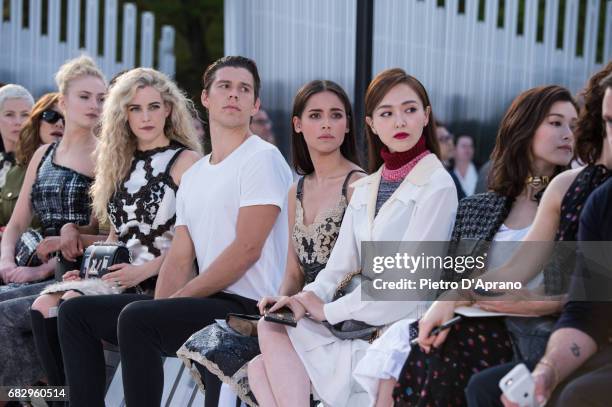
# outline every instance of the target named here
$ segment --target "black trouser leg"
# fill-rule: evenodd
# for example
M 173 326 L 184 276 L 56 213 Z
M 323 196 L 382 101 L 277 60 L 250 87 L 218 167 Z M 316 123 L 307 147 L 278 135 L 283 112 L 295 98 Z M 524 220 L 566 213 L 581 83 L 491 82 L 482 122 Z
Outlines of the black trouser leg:
M 60 342 L 63 354 L 67 385 L 70 386 L 70 406 L 104 407 L 104 403 L 106 380 L 106 372 L 103 348 L 101 339 L 117 345 L 117 322 L 120 312 L 126 305 L 136 301 L 152 299 L 150 296 L 135 294 L 121 294 L 115 295 L 84 296 L 73 298 L 63 303 L 59 308 L 58 316 L 59 334 Z
M 495 366 L 482 371 L 472 376 L 465 390 L 468 407 L 481 407 L 502 406 L 501 397 L 502 393 L 499 387 L 499 381 L 511 370 L 518 364 L 517 361 L 505 364 Z
M 179 298 L 137 302 L 126 307 L 119 316 L 118 337 L 120 346 L 124 388 L 126 403 L 129 407 L 148 406 L 160 406 L 163 386 L 163 356 L 176 356 L 176 352 L 191 334 L 214 322 L 215 319 L 224 318 L 229 312 L 248 313 L 256 313 L 256 301 L 230 294 L 220 293 L 207 298 Z M 217 407 L 221 383 L 215 375 L 204 374 L 206 390 L 205 407 Z
M 598 351 L 585 362 L 580 368 L 575 371 L 561 383 L 557 387 L 547 402 L 547 406 L 558 407 L 570 406 L 599 407 L 609 406 L 610 402 L 609 389 L 612 382 L 612 345 L 600 345 Z

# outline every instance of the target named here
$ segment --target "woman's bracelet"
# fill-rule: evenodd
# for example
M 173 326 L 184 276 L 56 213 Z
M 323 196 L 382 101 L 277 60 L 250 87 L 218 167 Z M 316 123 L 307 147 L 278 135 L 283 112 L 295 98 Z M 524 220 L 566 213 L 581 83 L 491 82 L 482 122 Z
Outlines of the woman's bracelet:
M 552 371 L 553 375 L 553 383 L 551 387 L 551 390 L 555 388 L 557 385 L 559 381 L 559 373 L 556 367 L 552 362 L 545 358 L 541 358 L 537 365 L 542 365 L 547 367 Z

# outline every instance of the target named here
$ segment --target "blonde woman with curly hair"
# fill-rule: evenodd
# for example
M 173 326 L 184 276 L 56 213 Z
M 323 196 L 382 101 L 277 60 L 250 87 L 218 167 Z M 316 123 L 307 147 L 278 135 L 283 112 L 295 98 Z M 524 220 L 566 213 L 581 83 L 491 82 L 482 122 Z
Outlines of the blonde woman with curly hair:
M 15 146 L 15 164 L 6 174 L 5 183 L 0 192 L 0 225 L 7 225 L 17 201 L 29 162 L 38 148 L 44 144 L 49 144 L 59 140 L 63 134 L 64 120 L 58 105 L 60 93 L 49 93 L 42 96 L 33 107 L 29 117 L 25 122 Z
M 150 68 L 137 68 L 121 75 L 111 87 L 102 115 L 100 140 L 96 149 L 95 180 L 91 189 L 93 208 L 96 218 L 110 221 L 109 242 L 120 242 L 130 250 L 133 263 L 112 265 L 101 279 L 81 279 L 77 270 L 64 274 L 64 281 L 47 287 L 33 304 L 31 313 L 34 338 L 39 356 L 51 385 L 64 385 L 64 370 L 58 340 L 58 328 L 55 309 L 61 301 L 76 297 L 72 309 L 88 324 L 115 333 L 118 315 L 123 307 L 133 301 L 152 298 L 159 269 L 173 238 L 176 215 L 176 193 L 183 173 L 200 157 L 199 146 L 192 120 L 193 105 L 171 80 L 161 73 Z M 90 354 L 94 357 L 102 353 L 101 342 L 92 340 Z M 70 352 L 63 357 L 78 364 L 85 355 Z M 67 249 L 66 257 L 80 254 L 78 248 Z M 96 368 L 96 361 L 92 361 L 92 370 L 100 368 L 104 371 L 103 359 Z

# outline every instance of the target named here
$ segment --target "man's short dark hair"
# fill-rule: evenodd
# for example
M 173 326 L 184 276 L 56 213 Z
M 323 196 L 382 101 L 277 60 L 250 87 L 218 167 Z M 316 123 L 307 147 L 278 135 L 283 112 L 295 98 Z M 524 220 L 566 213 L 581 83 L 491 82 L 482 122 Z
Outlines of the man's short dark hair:
M 241 56 L 226 56 L 217 60 L 207 67 L 202 77 L 203 87 L 209 93 L 211 85 L 214 81 L 216 72 L 220 69 L 226 67 L 243 68 L 250 72 L 253 78 L 254 84 L 254 91 L 255 101 L 259 97 L 260 85 L 260 79 L 256 63 L 251 59 Z

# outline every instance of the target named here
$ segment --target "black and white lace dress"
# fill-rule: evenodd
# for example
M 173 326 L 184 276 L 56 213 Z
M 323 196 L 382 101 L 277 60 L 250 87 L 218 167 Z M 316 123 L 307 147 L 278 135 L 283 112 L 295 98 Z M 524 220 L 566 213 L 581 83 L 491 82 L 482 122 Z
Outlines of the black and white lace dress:
M 170 145 L 145 151 L 136 151 L 128 175 L 110 200 L 108 207 L 109 218 L 118 240 L 130 250 L 133 265 L 141 265 L 163 254 L 169 249 L 174 233 L 176 214 L 176 194 L 178 187 L 170 175 L 172 166 L 185 147 L 177 143 L 171 143 Z M 43 293 L 48 293 L 77 290 L 87 295 L 119 293 L 120 289 L 98 279 L 61 282 L 47 287 Z M 157 276 L 148 279 L 139 284 L 139 289 L 147 293 L 154 292 Z

